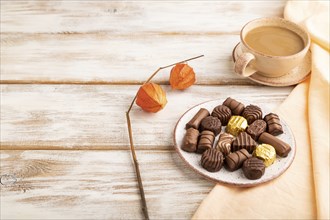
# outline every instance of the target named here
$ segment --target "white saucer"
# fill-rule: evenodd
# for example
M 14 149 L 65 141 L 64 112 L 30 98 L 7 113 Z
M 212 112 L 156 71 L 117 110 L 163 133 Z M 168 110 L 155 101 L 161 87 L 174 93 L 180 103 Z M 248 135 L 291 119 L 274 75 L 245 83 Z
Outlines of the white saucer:
M 250 76 L 248 78 L 252 79 L 251 80 L 264 85 L 280 87 L 281 86 L 288 86 L 297 84 L 303 81 L 309 76 L 311 69 L 311 51 L 309 50 L 306 55 L 303 62 L 297 67 L 292 70 L 288 73 L 282 76 L 278 77 L 266 77 L 262 75 L 257 72 Z M 238 43 L 235 47 L 233 51 L 232 56 L 234 61 L 234 63 L 237 58 L 242 52 L 241 50 L 240 43 Z

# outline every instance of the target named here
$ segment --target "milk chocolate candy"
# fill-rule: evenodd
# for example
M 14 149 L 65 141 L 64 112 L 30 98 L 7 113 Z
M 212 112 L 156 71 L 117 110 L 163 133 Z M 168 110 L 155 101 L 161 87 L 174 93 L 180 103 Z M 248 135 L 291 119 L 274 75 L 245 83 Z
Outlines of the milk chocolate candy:
M 197 153 L 202 153 L 208 149 L 212 148 L 213 146 L 214 141 L 215 137 L 214 133 L 212 131 L 204 130 L 201 134 L 199 138 L 199 141 L 197 147 Z
M 252 157 L 244 161 L 242 168 L 244 175 L 249 179 L 253 180 L 261 178 L 264 174 L 265 170 L 265 166 L 262 160 L 259 159 L 254 157 Z
M 250 135 L 245 132 L 241 132 L 233 142 L 232 145 L 232 152 L 237 151 L 241 149 L 246 149 L 251 154 L 257 145 L 257 143 L 252 139 Z
M 254 140 L 257 140 L 262 133 L 266 131 L 267 125 L 267 124 L 264 120 L 258 119 L 259 120 L 255 120 L 251 125 L 249 125 L 246 131 Z
M 231 144 L 235 137 L 230 134 L 226 133 L 221 133 L 223 134 L 220 134 L 218 142 L 216 146 L 216 149 L 223 153 L 224 156 L 227 156 L 231 151 Z
M 240 132 L 245 131 L 245 130 L 248 126 L 247 120 L 244 117 L 240 116 L 232 116 L 229 121 L 226 127 L 226 132 L 227 132 L 235 136 L 237 136 Z
M 219 118 L 219 121 L 220 119 L 222 125 L 227 125 L 227 124 L 229 120 L 232 115 L 231 111 L 227 106 L 223 105 L 218 105 L 220 106 L 216 106 L 213 110 L 211 115 L 215 117 Z
M 215 172 L 219 171 L 222 167 L 224 159 L 224 157 L 222 153 L 213 148 L 207 150 L 202 154 L 201 159 L 201 166 L 210 172 Z
M 205 130 L 212 131 L 215 135 L 216 136 L 220 133 L 221 129 L 221 122 L 217 117 L 209 116 L 205 118 L 204 118 L 201 123 L 200 126 L 200 130 L 203 131 Z
M 207 109 L 203 108 L 201 108 L 194 116 L 186 125 L 186 129 L 191 128 L 191 127 L 197 129 L 199 129 L 199 126 L 202 120 L 206 117 L 210 115 L 209 111 Z
M 197 148 L 199 133 L 198 129 L 190 128 L 188 129 L 187 130 L 184 138 L 183 145 L 181 147 L 184 151 L 191 152 L 196 152 Z
M 276 152 L 273 146 L 272 146 L 268 144 L 260 144 L 262 145 L 258 145 L 253 153 L 253 156 L 258 158 L 262 160 L 264 163 L 266 167 L 267 167 L 274 163 L 276 159 Z
M 260 107 L 253 105 L 250 105 L 246 106 L 242 114 L 242 115 L 248 122 L 248 124 L 250 124 L 254 122 L 254 121 L 258 119 L 262 119 L 262 111 Z
M 236 151 L 232 153 L 227 156 L 226 155 L 225 162 L 226 166 L 224 167 L 230 171 L 234 171 L 240 168 L 245 160 L 251 157 L 251 156 L 246 149 L 242 149 L 238 151 Z
M 270 145 L 274 147 L 276 151 L 277 155 L 278 155 L 282 157 L 286 157 L 289 153 L 291 150 L 291 149 L 290 145 L 286 143 L 274 136 L 266 132 L 265 132 L 261 134 L 258 140 L 261 143 L 265 143 Z
M 224 105 L 231 109 L 232 114 L 235 115 L 241 115 L 242 111 L 243 113 L 244 108 L 244 104 L 241 103 L 237 101 L 236 100 L 229 97 L 223 102 L 223 106 Z
M 283 129 L 278 115 L 273 113 L 268 113 L 264 118 L 267 124 L 267 132 L 275 136 L 283 133 Z

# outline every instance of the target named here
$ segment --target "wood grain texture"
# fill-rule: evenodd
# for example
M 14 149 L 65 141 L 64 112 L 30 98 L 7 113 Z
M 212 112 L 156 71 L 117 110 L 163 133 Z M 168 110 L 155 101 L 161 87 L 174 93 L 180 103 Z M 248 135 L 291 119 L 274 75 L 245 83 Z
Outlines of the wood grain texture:
M 256 84 L 235 74 L 233 70 L 232 50 L 239 41 L 239 35 L 198 35 L 186 36 L 182 35 L 174 36 L 148 35 L 135 36 L 133 41 L 128 37 L 116 36 L 106 33 L 97 34 L 58 34 L 54 35 L 36 34 L 3 34 L 1 38 L 1 62 L 7 65 L 1 65 L 1 83 L 14 83 L 73 84 L 77 83 L 84 84 L 141 84 L 159 67 L 171 64 L 192 57 L 203 54 L 204 57 L 189 62 L 197 75 L 197 84 L 220 85 L 229 84 Z M 170 68 L 162 70 L 156 77 L 154 81 L 163 84 L 168 84 Z
M 134 38 L 137 34 L 155 33 L 172 34 L 190 33 L 198 34 L 237 33 L 246 22 L 255 18 L 270 16 L 282 16 L 285 1 L 177 1 L 72 1 L 1 1 L 1 20 L 2 32 L 6 33 L 10 32 L 21 33 L 75 33 L 98 32 L 106 32 L 114 34 L 126 34 Z
M 196 71 L 199 75 L 197 83 L 218 85 L 231 84 L 241 84 L 250 85 L 255 83 L 233 74 L 233 64 L 231 60 L 232 49 L 239 41 L 238 33 L 245 23 L 255 18 L 267 16 L 282 16 L 284 1 L 259 2 L 189 1 L 182 2 L 176 1 L 165 2 L 155 1 L 146 2 L 140 1 L 128 2 L 108 1 L 1 1 L 1 62 L 7 65 L 1 65 L 1 83 L 87 84 L 138 84 L 144 81 L 153 71 L 159 67 L 194 56 L 205 54 L 205 59 L 191 62 Z M 167 84 L 169 70 L 164 70 L 163 74 L 156 78 L 156 82 Z
M 1 151 L 1 165 L 0 176 L 2 182 L 8 180 L 0 185 L 1 199 L 1 219 L 43 219 L 47 218 L 56 219 L 141 219 L 140 202 L 133 168 L 129 151 L 30 151 Z M 213 184 L 196 175 L 185 166 L 175 151 L 137 151 L 140 162 L 140 166 L 151 219 L 169 219 L 190 218 L 199 204 L 212 188 Z M 183 201 L 181 195 L 189 196 L 189 200 Z M 16 181 L 8 182 L 9 176 Z
M 138 86 L 74 85 L 1 85 L 1 149 L 127 149 L 129 145 L 125 114 L 131 101 L 138 90 Z M 131 113 L 134 142 L 138 149 L 168 149 L 173 147 L 172 134 L 175 124 L 182 114 L 190 108 L 202 102 L 214 99 L 224 99 L 230 96 L 238 99 L 245 98 L 256 104 L 265 102 L 272 109 L 282 102 L 291 91 L 292 87 L 278 88 L 250 86 L 195 86 L 183 91 L 170 90 L 169 86 L 164 86 L 167 96 L 168 103 L 163 110 L 155 114 L 145 112 L 135 105 Z M 262 90 L 263 95 L 259 96 Z
M 214 185 L 206 181 L 189 169 L 173 150 L 172 133 L 177 120 L 188 109 L 201 102 L 213 99 L 224 99 L 229 96 L 248 99 L 255 104 L 266 103 L 271 109 L 281 103 L 291 91 L 293 87 L 277 88 L 258 86 L 247 79 L 233 75 L 232 50 L 239 40 L 239 31 L 245 23 L 255 18 L 270 16 L 282 16 L 285 1 L 79 1 L 72 0 L 68 1 L 15 1 L 0 1 L 1 48 L 0 103 L 1 112 L 0 117 L 0 194 L 0 219 L 143 219 L 135 174 L 131 163 L 125 113 L 140 84 L 159 67 L 204 53 L 204 58 L 189 62 L 197 74 L 197 84 L 185 91 L 174 91 L 165 86 L 168 102 L 166 108 L 157 114 L 149 114 L 134 106 L 131 114 L 134 138 L 151 219 L 189 219 Z M 168 85 L 169 69 L 165 69 L 155 78 L 155 82 Z

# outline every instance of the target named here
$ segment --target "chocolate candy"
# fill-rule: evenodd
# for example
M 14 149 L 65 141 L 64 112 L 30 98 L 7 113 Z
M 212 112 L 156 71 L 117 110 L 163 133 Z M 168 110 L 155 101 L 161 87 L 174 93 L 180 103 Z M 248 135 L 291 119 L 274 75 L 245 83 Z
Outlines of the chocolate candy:
M 199 131 L 198 130 L 193 128 L 189 128 L 186 132 L 184 139 L 183 144 L 181 147 L 184 151 L 191 152 L 195 152 L 197 148 L 198 139 L 199 135 Z
M 258 179 L 262 177 L 265 171 L 265 165 L 262 160 L 259 159 L 254 157 L 252 157 L 244 161 L 242 168 L 244 175 L 249 179 L 253 180 Z
M 257 145 L 257 143 L 252 139 L 250 135 L 245 132 L 241 132 L 233 142 L 232 145 L 232 152 L 237 151 L 241 149 L 246 149 L 251 154 Z
M 264 121 L 260 119 L 257 119 L 259 120 L 255 120 L 251 125 L 250 124 L 246 131 L 254 140 L 257 140 L 262 133 L 266 131 L 267 125 L 268 124 Z
M 204 118 L 201 123 L 200 126 L 200 130 L 202 131 L 207 130 L 212 131 L 215 135 L 216 136 L 220 133 L 221 129 L 221 122 L 217 117 L 209 116 L 205 118 Z
M 208 149 L 212 148 L 213 146 L 214 141 L 215 137 L 214 133 L 212 131 L 204 130 L 201 134 L 199 140 L 197 148 L 197 153 L 202 153 Z
M 289 145 L 276 137 L 266 132 L 265 132 L 261 134 L 258 140 L 261 143 L 265 143 L 270 145 L 274 147 L 276 151 L 277 155 L 281 156 L 282 157 L 286 157 L 291 150 L 291 149 L 290 145 Z
M 242 114 L 243 117 L 247 119 L 249 125 L 250 124 L 254 122 L 254 121 L 258 119 L 262 119 L 262 111 L 260 107 L 253 105 L 250 105 L 246 106 Z
M 194 116 L 186 125 L 186 129 L 193 127 L 193 128 L 198 129 L 199 129 L 199 126 L 202 120 L 206 117 L 210 115 L 209 111 L 207 109 L 203 108 L 201 108 Z
M 227 125 L 228 122 L 232 114 L 230 109 L 226 106 L 224 105 L 220 105 L 216 107 L 213 110 L 211 115 L 215 117 L 219 118 L 219 121 L 220 119 L 222 125 Z
M 235 136 L 236 136 L 241 132 L 245 130 L 248 126 L 247 120 L 244 117 L 240 116 L 232 116 L 229 121 L 226 128 L 226 132 L 227 132 Z
M 224 156 L 227 156 L 231 151 L 231 144 L 235 137 L 230 134 L 226 133 L 221 133 L 223 134 L 220 134 L 218 142 L 216 146 L 216 149 L 223 153 Z
M 241 103 L 237 101 L 236 100 L 229 97 L 223 102 L 223 106 L 224 105 L 230 108 L 233 115 L 241 115 L 241 113 L 242 113 L 244 109 L 244 105 Z
M 274 163 L 276 159 L 276 152 L 273 146 L 272 146 L 268 144 L 260 144 L 262 145 L 258 145 L 253 153 L 253 156 L 258 158 L 262 160 L 266 166 L 267 167 Z
M 201 166 L 210 172 L 215 172 L 219 171 L 222 167 L 224 159 L 224 158 L 223 154 L 219 151 L 213 148 L 207 150 L 202 154 L 201 159 Z
M 264 118 L 267 124 L 267 132 L 275 136 L 283 133 L 283 129 L 279 119 L 278 115 L 273 113 L 268 113 Z
M 251 157 L 251 156 L 246 149 L 242 149 L 238 151 L 236 151 L 230 154 L 225 158 L 226 168 L 230 171 L 234 171 L 240 168 L 245 160 Z

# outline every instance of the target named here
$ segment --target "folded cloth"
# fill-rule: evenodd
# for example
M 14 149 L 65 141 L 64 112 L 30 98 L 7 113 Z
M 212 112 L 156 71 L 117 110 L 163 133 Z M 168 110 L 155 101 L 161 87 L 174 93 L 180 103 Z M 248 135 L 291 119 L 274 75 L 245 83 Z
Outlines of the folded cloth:
M 284 14 L 285 18 L 305 26 L 312 39 L 311 49 L 312 53 L 312 70 L 311 77 L 302 83 L 297 85 L 285 101 L 275 110 L 290 126 L 295 136 L 297 150 L 294 162 L 286 172 L 271 182 L 251 188 L 235 188 L 217 184 L 204 200 L 194 215 L 192 219 L 317 219 L 329 219 L 329 159 L 330 155 L 329 148 L 329 98 L 329 5 L 329 1 L 289 1 L 286 5 Z

